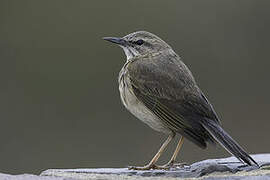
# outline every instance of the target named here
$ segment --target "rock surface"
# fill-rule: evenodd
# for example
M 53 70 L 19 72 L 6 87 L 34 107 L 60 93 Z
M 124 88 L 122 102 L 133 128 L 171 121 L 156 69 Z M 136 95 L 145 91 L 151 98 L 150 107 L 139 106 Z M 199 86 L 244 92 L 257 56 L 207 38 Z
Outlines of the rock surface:
M 87 169 L 50 169 L 45 171 L 40 174 L 43 176 L 50 176 L 69 177 L 77 179 L 116 179 L 124 176 L 131 180 L 133 176 L 137 178 L 135 179 L 140 179 L 144 177 L 153 177 L 149 179 L 155 179 L 158 177 L 169 177 L 173 179 L 178 178 L 195 178 L 202 177 L 201 179 L 215 180 L 216 179 L 220 180 L 223 179 L 263 179 L 270 179 L 270 154 L 258 154 L 252 156 L 258 163 L 261 167 L 260 169 L 256 166 L 245 166 L 234 157 L 232 157 L 221 159 L 213 159 L 197 162 L 188 166 L 171 168 L 171 169 L 167 171 L 163 170 L 151 170 L 145 171 L 129 170 L 126 168 L 109 168 Z
M 41 176 L 29 174 L 13 175 L 6 174 L 0 173 L 0 180 L 77 180 L 73 178 L 64 177 L 60 177 L 46 176 Z
M 252 156 L 259 164 L 261 167 L 259 168 L 255 166 L 243 166 L 237 159 L 233 157 L 221 159 L 214 159 L 206 160 L 194 163 L 189 166 L 179 167 L 174 167 L 167 171 L 163 170 L 157 170 L 141 171 L 129 170 L 126 168 L 108 168 L 86 169 L 50 169 L 42 172 L 40 176 L 36 175 L 27 174 L 17 175 L 0 174 L 0 180 L 89 180 L 110 180 L 115 179 L 140 180 L 160 180 L 166 178 L 166 180 L 176 180 L 188 178 L 188 180 L 192 179 L 209 180 L 270 180 L 270 154 L 258 154 Z

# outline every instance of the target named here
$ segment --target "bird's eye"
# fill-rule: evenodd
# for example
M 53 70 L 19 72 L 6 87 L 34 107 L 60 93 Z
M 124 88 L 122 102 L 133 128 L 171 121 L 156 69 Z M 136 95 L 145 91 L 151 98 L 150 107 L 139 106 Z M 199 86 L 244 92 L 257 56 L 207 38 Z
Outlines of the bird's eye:
M 140 45 L 141 45 L 145 42 L 141 39 L 139 41 L 138 39 L 135 43 L 135 44 Z

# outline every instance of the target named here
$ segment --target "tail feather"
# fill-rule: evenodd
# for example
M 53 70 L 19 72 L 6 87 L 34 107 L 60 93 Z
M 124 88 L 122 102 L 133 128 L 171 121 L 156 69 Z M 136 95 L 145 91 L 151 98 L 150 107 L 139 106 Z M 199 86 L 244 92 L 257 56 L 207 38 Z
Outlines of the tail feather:
M 202 122 L 203 127 L 215 138 L 217 142 L 218 142 L 229 152 L 237 158 L 242 162 L 244 162 L 249 165 L 252 165 L 252 163 L 257 164 L 255 165 L 259 166 L 256 161 L 245 152 L 240 145 L 232 139 L 228 133 L 224 131 L 218 123 L 211 120 L 206 120 Z

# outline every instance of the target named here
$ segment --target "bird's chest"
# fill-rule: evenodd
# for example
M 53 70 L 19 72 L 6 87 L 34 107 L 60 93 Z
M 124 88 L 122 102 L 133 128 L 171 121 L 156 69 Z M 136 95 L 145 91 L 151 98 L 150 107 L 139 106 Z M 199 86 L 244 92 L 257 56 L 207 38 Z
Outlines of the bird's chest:
M 124 68 L 120 71 L 119 78 L 119 89 L 121 100 L 125 107 L 136 117 L 145 123 L 152 128 L 158 131 L 166 133 L 170 133 L 170 130 L 164 126 L 160 119 L 159 119 L 140 101 L 137 98 L 133 92 L 131 88 L 130 80 Z
M 122 102 L 126 108 L 136 116 L 138 116 L 134 114 L 138 114 L 141 111 L 140 106 L 142 105 L 138 99 L 136 97 L 133 92 L 131 88 L 130 80 L 128 76 L 127 71 L 124 66 L 120 72 L 119 75 L 119 87 L 120 97 Z

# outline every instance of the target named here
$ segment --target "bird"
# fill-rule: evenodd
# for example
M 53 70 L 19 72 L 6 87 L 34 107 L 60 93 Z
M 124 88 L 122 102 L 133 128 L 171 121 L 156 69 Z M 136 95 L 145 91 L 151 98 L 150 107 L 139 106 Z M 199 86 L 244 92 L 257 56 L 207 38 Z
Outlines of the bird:
M 138 170 L 163 169 L 169 169 L 175 165 L 176 158 L 182 146 L 184 138 L 189 140 L 204 150 L 208 144 L 216 144 L 218 143 L 245 165 L 251 166 L 259 164 L 221 127 L 220 120 L 212 105 L 197 84 L 190 70 L 184 63 L 181 58 L 167 43 L 157 36 L 147 31 L 137 31 L 122 37 L 104 37 L 103 39 L 118 45 L 122 48 L 126 56 L 126 61 L 119 73 L 118 82 L 121 101 L 127 110 L 140 120 L 155 130 L 168 135 L 168 137 L 150 162 L 144 166 L 130 166 L 129 169 Z M 176 135 L 181 135 L 171 159 L 164 165 L 160 166 L 156 164 L 158 160 L 168 145 Z

